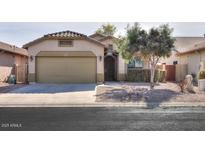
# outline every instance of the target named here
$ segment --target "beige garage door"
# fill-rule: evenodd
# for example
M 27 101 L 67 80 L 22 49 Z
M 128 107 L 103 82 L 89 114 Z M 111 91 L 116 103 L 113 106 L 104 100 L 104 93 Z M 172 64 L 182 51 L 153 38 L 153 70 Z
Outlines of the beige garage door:
M 92 83 L 96 82 L 96 58 L 94 57 L 85 57 L 87 58 L 81 57 L 38 57 L 37 60 L 37 80 L 38 82 L 47 83 Z

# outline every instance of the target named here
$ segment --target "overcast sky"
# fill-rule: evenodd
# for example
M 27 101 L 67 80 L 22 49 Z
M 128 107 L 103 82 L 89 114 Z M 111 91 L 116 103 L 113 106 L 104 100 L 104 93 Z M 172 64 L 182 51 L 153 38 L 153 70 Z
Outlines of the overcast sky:
M 1 22 L 0 25 L 0 41 L 6 42 L 20 47 L 24 44 L 46 34 L 60 31 L 69 30 L 74 31 L 88 35 L 93 34 L 96 29 L 100 27 L 103 23 L 99 22 L 59 22 L 61 23 L 57 22 L 50 23 L 46 22 L 45 23 L 39 22 L 29 23 L 19 22 L 15 23 L 9 22 L 11 23 L 5 23 Z M 203 34 L 205 34 L 205 22 L 189 22 L 184 23 L 180 22 L 176 23 L 177 22 L 167 22 L 174 30 L 173 35 L 176 36 L 199 36 L 203 37 Z M 111 23 L 114 24 L 117 28 L 117 35 L 121 34 L 122 35 L 126 34 L 125 33 L 125 29 L 128 23 L 127 22 L 120 22 L 116 23 Z M 143 28 L 147 30 L 152 27 L 154 26 L 155 27 L 159 25 L 164 23 L 157 22 L 153 23 L 149 22 L 142 22 L 144 23 L 140 23 Z M 131 25 L 134 23 L 129 23 Z

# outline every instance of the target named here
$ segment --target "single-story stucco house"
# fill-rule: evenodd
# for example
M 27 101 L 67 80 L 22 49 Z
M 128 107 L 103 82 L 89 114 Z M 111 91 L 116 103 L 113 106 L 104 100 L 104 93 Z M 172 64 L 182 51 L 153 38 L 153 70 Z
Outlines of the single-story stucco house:
M 45 35 L 44 36 L 26 44 L 22 47 L 28 50 L 29 57 L 28 78 L 29 82 L 54 83 L 94 83 L 98 82 L 109 81 L 124 80 L 127 70 L 127 65 L 120 55 L 116 51 L 115 46 L 113 42 L 115 38 L 111 36 L 106 36 L 99 34 L 94 34 L 90 36 L 71 31 L 63 31 L 61 32 L 53 33 Z
M 95 33 L 89 36 L 76 32 L 70 31 L 63 31 L 44 35 L 44 36 L 26 44 L 22 47 L 28 50 L 29 57 L 28 64 L 29 64 L 28 71 L 28 82 L 55 83 L 92 83 L 108 81 L 124 81 L 129 75 L 128 71 L 135 69 L 149 69 L 149 62 L 138 59 L 134 59 L 127 64 L 125 61 L 117 51 L 115 40 L 118 39 L 112 36 L 107 36 L 97 33 Z M 199 65 L 205 58 L 202 54 L 205 48 L 201 43 L 205 42 L 205 37 L 176 37 L 175 48 L 170 58 L 161 59 L 159 64 L 166 64 L 167 76 L 166 80 L 175 81 L 175 77 L 175 76 L 179 76 L 179 72 L 183 72 L 180 77 L 176 77 L 177 81 L 182 79 L 187 74 L 196 73 L 197 75 L 199 69 Z M 174 67 L 179 64 L 183 65 L 184 64 L 189 66 L 188 67 Z
M 28 55 L 27 50 L 23 49 L 24 48 L 19 48 L 13 45 L 8 44 L 3 42 L 0 42 L 0 82 L 5 82 L 7 81 L 9 76 L 11 75 L 15 75 L 16 77 L 16 81 L 25 83 L 27 80 L 27 63 Z

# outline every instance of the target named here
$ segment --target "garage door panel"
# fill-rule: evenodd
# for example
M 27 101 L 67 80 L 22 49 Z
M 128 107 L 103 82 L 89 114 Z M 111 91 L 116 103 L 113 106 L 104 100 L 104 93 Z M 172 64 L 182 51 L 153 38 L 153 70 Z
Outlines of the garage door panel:
M 94 57 L 78 58 L 80 57 L 65 57 L 67 58 L 61 57 L 38 57 L 37 60 L 37 80 L 38 82 L 51 83 L 91 83 L 96 82 L 96 58 Z

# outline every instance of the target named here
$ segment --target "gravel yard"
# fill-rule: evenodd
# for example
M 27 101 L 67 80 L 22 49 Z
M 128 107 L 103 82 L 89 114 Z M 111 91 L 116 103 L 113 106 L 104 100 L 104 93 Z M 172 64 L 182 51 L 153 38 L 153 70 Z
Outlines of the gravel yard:
M 138 83 L 118 82 L 111 82 L 103 85 L 99 85 L 97 88 L 96 93 L 96 102 L 148 102 L 159 102 L 157 103 L 166 102 L 205 102 L 205 92 L 200 92 L 197 87 L 193 87 L 196 93 L 187 93 L 189 92 L 182 93 L 181 94 L 180 89 L 176 83 L 166 82 L 168 83 L 160 83 L 156 85 L 154 90 L 149 90 L 149 83 Z

